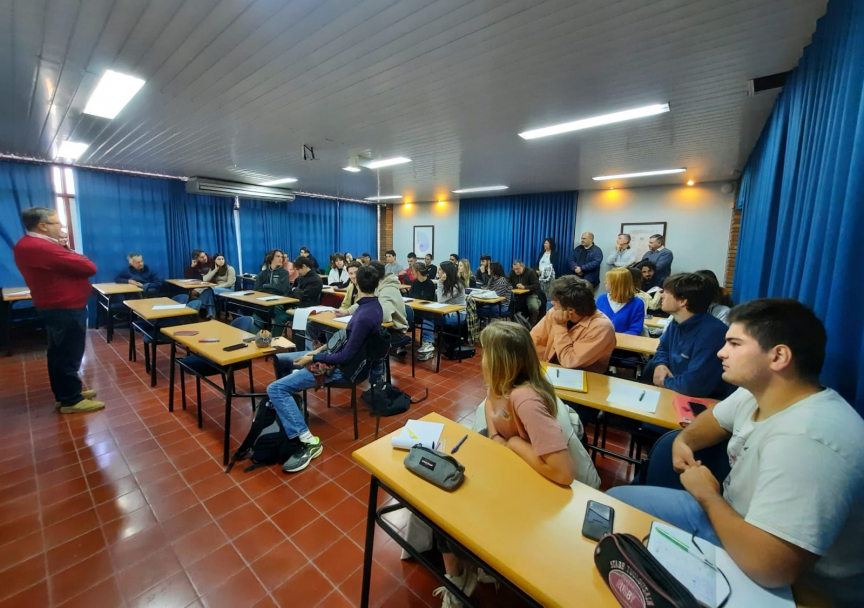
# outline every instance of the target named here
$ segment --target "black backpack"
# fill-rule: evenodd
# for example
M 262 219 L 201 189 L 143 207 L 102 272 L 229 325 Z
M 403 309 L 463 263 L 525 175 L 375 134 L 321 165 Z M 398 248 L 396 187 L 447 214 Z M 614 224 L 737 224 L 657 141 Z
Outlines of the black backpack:
M 425 391 L 424 397 L 414 400 L 406 393 L 391 384 L 380 384 L 367 390 L 361 394 L 361 398 L 369 407 L 371 416 L 380 417 L 386 417 L 400 414 L 409 410 L 411 405 L 425 401 L 428 397 L 428 387 Z
M 264 399 L 258 405 L 248 434 L 229 462 L 226 473 L 230 472 L 237 461 L 250 458 L 253 464 L 243 470 L 248 472 L 262 466 L 284 463 L 298 447 L 298 440 L 290 440 L 287 436 L 274 408 L 268 406 L 268 399 Z

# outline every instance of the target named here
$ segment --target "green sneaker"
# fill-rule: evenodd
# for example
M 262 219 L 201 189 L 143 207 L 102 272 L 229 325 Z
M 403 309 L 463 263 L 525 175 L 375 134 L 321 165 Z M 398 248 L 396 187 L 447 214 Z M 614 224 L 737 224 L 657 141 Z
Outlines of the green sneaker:
M 293 473 L 298 472 L 304 469 L 310 464 L 311 460 L 320 456 L 323 451 L 323 445 L 318 437 L 314 437 L 310 440 L 302 443 L 301 447 L 283 464 L 283 473 Z
M 103 409 L 106 405 L 102 402 L 96 401 L 89 399 L 85 399 L 71 406 L 60 407 L 59 411 L 64 414 L 71 413 L 80 413 L 93 411 Z

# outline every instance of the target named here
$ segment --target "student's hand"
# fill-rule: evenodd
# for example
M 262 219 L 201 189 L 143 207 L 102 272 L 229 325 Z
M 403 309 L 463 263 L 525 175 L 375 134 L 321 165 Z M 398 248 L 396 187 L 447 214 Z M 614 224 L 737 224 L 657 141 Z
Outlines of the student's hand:
M 720 494 L 720 485 L 715 477 L 707 467 L 701 465 L 697 465 L 689 468 L 681 474 L 680 480 L 685 489 L 698 501 Z
M 688 445 L 677 437 L 673 442 L 672 451 L 672 459 L 673 469 L 677 472 L 681 473 L 692 467 L 701 465 L 701 461 L 696 460 L 692 450 Z
M 196 267 L 198 262 L 198 260 L 197 259 L 193 259 L 191 262 L 191 267 Z
M 143 286 L 139 282 L 133 279 L 130 279 L 126 282 L 129 284 L 140 287 Z
M 348 312 L 350 311 L 340 309 L 334 312 L 334 317 L 342 317 L 347 316 L 352 313 Z
M 659 387 L 663 387 L 665 386 L 664 382 L 666 378 L 673 378 L 674 376 L 667 366 L 663 365 L 660 365 L 655 368 L 653 379 L 653 384 Z
M 569 319 L 569 313 L 562 309 L 554 309 L 554 308 L 547 313 L 552 315 L 553 322 L 559 325 L 565 325 Z
M 577 266 L 574 270 L 575 274 L 582 276 L 582 268 Z
M 313 359 L 311 355 L 308 354 L 294 360 L 294 365 L 299 368 L 304 367 L 309 364 L 313 362 Z
M 518 283 L 516 287 L 519 289 L 524 289 L 524 288 L 523 284 L 519 283 Z

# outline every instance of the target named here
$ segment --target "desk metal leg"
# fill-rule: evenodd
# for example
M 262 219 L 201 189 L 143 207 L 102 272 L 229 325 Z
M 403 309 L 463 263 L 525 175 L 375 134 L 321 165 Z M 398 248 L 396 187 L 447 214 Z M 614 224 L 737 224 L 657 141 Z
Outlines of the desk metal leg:
M 9 357 L 12 355 L 11 342 L 11 333 L 12 307 L 11 302 L 3 301 L 0 305 L 0 323 L 2 323 L 2 345 L 5 350 L 5 356 Z
M 113 338 L 114 321 L 113 316 L 111 313 L 111 294 L 106 296 L 107 301 L 105 311 L 106 309 L 106 328 L 107 326 L 106 339 L 107 343 L 111 342 Z M 98 316 L 98 309 L 97 311 L 97 318 Z
M 234 391 L 234 366 L 232 365 L 227 368 L 225 376 L 227 380 L 225 388 L 225 393 L 226 397 L 225 408 L 224 438 L 223 457 L 223 465 L 227 466 L 229 459 L 229 454 L 230 432 L 232 395 Z
M 156 365 L 156 360 L 157 348 L 159 331 L 158 320 L 153 323 L 152 357 L 151 368 L 151 387 L 155 387 L 157 382 Z
M 369 501 L 367 512 L 367 522 L 364 549 L 364 554 L 363 571 L 361 593 L 361 608 L 368 608 L 369 602 L 369 595 L 371 579 L 371 570 L 374 545 L 374 535 L 376 520 L 376 516 L 378 489 L 379 481 L 374 475 L 371 477 Z
M 130 309 L 129 328 L 130 326 L 129 349 L 129 361 L 136 361 L 137 358 L 135 348 L 135 328 L 134 323 L 133 314 Z
M 176 342 L 172 341 L 170 347 L 170 356 L 169 379 L 169 402 L 168 406 L 169 412 L 173 412 L 174 398 L 175 388 L 174 384 L 175 372 L 176 348 Z M 184 404 L 185 406 L 185 399 Z

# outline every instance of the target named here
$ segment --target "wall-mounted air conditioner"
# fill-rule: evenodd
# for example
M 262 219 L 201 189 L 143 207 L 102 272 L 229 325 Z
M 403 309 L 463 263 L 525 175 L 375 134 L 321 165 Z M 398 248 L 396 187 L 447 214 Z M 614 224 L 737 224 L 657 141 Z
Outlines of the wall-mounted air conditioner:
M 190 177 L 186 183 L 186 189 L 188 193 L 220 196 L 267 200 L 279 202 L 291 202 L 295 200 L 295 195 L 291 190 L 280 188 L 260 186 L 198 177 Z

